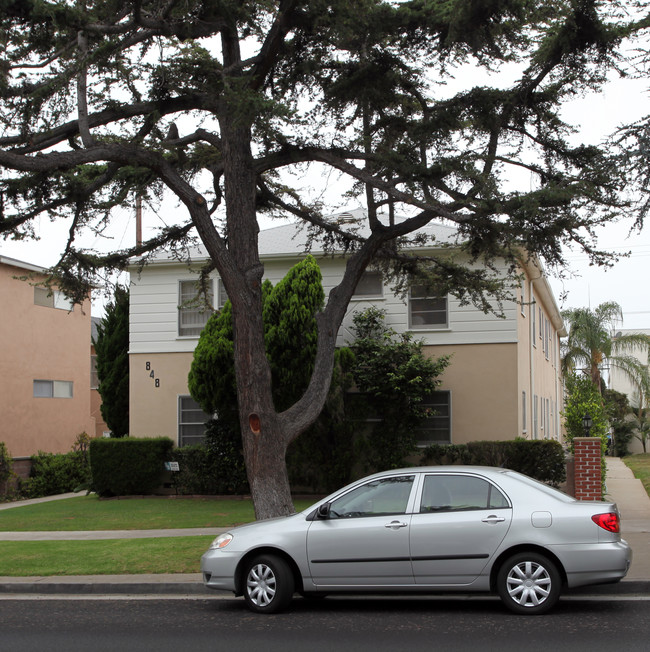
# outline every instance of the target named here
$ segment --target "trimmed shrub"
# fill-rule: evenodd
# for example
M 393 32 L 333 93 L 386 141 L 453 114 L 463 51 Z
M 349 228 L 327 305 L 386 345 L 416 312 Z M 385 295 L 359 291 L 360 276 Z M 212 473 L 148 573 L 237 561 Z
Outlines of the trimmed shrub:
M 100 496 L 107 497 L 111 496 L 151 494 L 161 485 L 164 463 L 172 459 L 173 441 L 168 438 L 140 438 L 127 437 L 123 438 L 104 438 L 90 440 L 90 458 L 92 478 L 92 489 Z
M 432 445 L 424 450 L 421 461 L 422 465 L 465 464 L 493 466 L 507 468 L 524 474 L 553 486 L 559 486 L 566 478 L 566 462 L 564 449 L 559 442 L 551 440 L 529 440 L 518 439 L 507 441 L 487 441 L 471 442 L 465 445 Z

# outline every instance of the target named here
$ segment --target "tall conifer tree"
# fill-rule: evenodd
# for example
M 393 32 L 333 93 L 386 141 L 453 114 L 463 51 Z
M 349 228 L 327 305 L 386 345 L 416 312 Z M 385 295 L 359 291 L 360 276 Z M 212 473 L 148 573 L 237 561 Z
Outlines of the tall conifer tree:
M 129 435 L 129 361 L 128 357 L 129 343 L 129 290 L 117 285 L 113 301 L 107 305 L 105 315 L 98 326 L 97 338 L 94 342 L 97 359 L 98 390 L 102 398 L 101 413 L 114 438 Z

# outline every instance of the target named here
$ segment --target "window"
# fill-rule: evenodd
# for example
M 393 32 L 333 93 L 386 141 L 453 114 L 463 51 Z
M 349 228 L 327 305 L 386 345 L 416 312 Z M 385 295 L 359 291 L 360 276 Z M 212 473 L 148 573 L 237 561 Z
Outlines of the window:
M 179 447 L 190 445 L 199 444 L 203 442 L 205 437 L 205 423 L 212 417 L 202 410 L 198 403 L 189 396 L 179 396 L 178 424 L 178 443 Z
M 534 395 L 533 400 L 533 438 L 537 439 L 538 431 L 538 406 L 537 395 Z
M 536 312 L 534 303 L 534 299 L 531 305 L 531 325 L 532 341 L 533 347 L 536 347 L 536 316 L 535 318 Z
M 97 370 L 97 355 L 91 355 L 91 389 L 97 389 L 99 385 Z
M 508 499 L 495 486 L 483 479 L 470 476 L 458 475 L 429 475 L 425 479 L 420 508 L 420 513 L 479 510 L 484 509 L 503 509 L 509 507 Z
M 549 357 L 550 332 L 550 323 L 548 319 L 544 318 L 544 349 L 545 357 L 548 361 Z
M 223 308 L 228 298 L 227 292 L 224 284 L 221 278 L 218 281 L 218 296 L 217 309 L 220 310 Z
M 65 296 L 62 292 L 55 290 L 51 290 L 47 288 L 35 286 L 34 289 L 34 304 L 40 306 L 64 310 L 69 311 L 73 311 L 73 302 Z
M 377 271 L 365 271 L 356 286 L 354 296 L 355 299 L 364 298 L 375 298 L 383 296 L 383 280 L 381 272 Z
M 350 518 L 404 514 L 406 511 L 414 479 L 413 475 L 377 479 L 364 484 L 350 491 L 330 504 L 330 518 Z
M 526 391 L 522 391 L 522 428 L 523 432 L 527 432 L 527 412 L 526 395 Z
M 73 381 L 38 380 L 33 380 L 33 396 L 36 398 L 73 398 Z
M 203 296 L 200 292 L 196 281 L 193 280 L 179 281 L 179 315 L 178 332 L 179 336 L 198 337 L 213 311 L 214 299 L 211 279 L 208 283 L 207 297 Z
M 439 444 L 451 443 L 451 391 L 436 391 L 431 394 L 429 398 L 422 401 L 421 406 L 429 411 L 429 416 L 422 420 L 415 433 L 418 446 L 426 446 L 434 443 Z
M 435 296 L 431 289 L 424 286 L 413 285 L 410 290 L 409 305 L 409 311 L 410 327 L 415 328 L 439 329 L 448 327 L 448 304 L 447 297 L 441 297 Z

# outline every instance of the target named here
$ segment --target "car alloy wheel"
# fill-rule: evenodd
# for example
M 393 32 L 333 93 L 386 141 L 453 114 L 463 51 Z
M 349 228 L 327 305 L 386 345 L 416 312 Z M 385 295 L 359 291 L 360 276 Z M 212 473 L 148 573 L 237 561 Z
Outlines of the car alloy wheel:
M 285 561 L 278 557 L 271 555 L 263 555 L 255 558 L 246 566 L 244 596 L 246 603 L 251 610 L 261 613 L 275 613 L 287 607 L 292 598 L 294 590 L 294 581 L 292 573 Z
M 539 614 L 547 612 L 556 604 L 559 598 L 561 586 L 560 575 L 554 563 L 544 556 L 536 553 L 520 553 L 510 558 L 501 566 L 497 578 L 497 586 L 500 597 L 504 603 L 511 611 L 521 614 Z

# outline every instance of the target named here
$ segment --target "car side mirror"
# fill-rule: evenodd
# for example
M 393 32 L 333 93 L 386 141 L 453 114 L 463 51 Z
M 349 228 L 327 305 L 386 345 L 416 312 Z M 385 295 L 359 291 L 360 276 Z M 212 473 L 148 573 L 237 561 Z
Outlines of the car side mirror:
M 328 519 L 330 514 L 330 503 L 323 503 L 318 507 L 317 514 L 318 518 L 323 519 Z

